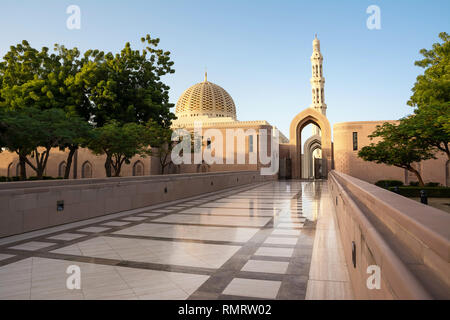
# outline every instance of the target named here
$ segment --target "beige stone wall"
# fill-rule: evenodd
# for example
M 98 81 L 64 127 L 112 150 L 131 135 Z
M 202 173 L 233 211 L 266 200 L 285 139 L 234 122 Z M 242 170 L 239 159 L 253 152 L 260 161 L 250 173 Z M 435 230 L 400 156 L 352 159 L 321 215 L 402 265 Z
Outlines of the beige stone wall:
M 334 124 L 333 129 L 334 155 L 335 170 L 372 183 L 381 180 L 390 179 L 399 180 L 407 184 L 412 181 L 417 181 L 416 177 L 405 170 L 401 168 L 368 162 L 364 161 L 357 156 L 358 151 L 364 146 L 368 145 L 372 142 L 368 137 L 376 128 L 377 125 L 381 125 L 385 122 L 395 123 L 397 121 L 362 121 L 358 122 L 346 122 Z M 436 159 L 424 161 L 419 165 L 419 170 L 425 182 L 438 182 L 442 185 L 446 186 L 446 169 L 447 157 L 444 153 L 439 152 Z M 357 132 L 358 142 L 358 150 L 353 150 L 353 132 Z
M 421 204 L 358 179 L 333 171 L 329 179 L 330 189 L 335 207 L 346 261 L 355 297 L 359 299 L 449 299 L 450 285 L 450 235 L 448 227 L 450 223 L 450 216 L 444 212 Z M 381 271 L 381 288 L 370 290 L 366 283 L 368 278 L 367 267 L 375 265 L 379 266 Z M 356 267 L 354 267 L 352 257 L 352 241 L 356 245 Z
M 233 122 L 212 127 L 204 126 L 203 130 L 212 129 L 216 129 L 223 135 L 223 144 L 222 148 L 213 149 L 212 155 L 222 159 L 222 163 L 216 163 L 205 167 L 207 172 L 239 171 L 254 170 L 258 170 L 261 166 L 259 163 L 258 143 L 260 138 L 259 133 L 261 128 L 267 130 L 269 140 L 271 136 L 272 127 L 267 124 L 261 124 L 261 122 Z M 83 174 L 83 166 L 86 162 L 91 166 L 92 172 L 92 178 L 102 178 L 106 177 L 104 163 L 106 157 L 94 155 L 89 149 L 78 149 L 77 155 L 73 160 L 70 178 L 73 178 L 74 168 L 76 167 L 77 178 L 82 178 Z M 250 164 L 250 152 L 249 137 L 245 136 L 242 144 L 243 149 L 238 148 L 238 139 L 235 137 L 234 146 L 234 164 L 226 164 L 227 129 L 233 129 L 253 130 L 256 134 L 253 140 L 253 151 L 256 155 L 257 160 L 257 164 Z M 125 177 L 129 176 L 133 176 L 133 167 L 136 162 L 140 161 L 144 167 L 143 175 L 150 175 L 161 174 L 161 166 L 157 157 L 150 156 L 144 157 L 136 156 L 131 159 L 131 164 L 124 164 L 121 171 L 121 176 Z M 59 177 L 59 167 L 62 162 L 66 161 L 68 151 L 64 151 L 54 148 L 51 151 L 45 173 L 46 176 Z M 8 176 L 8 167 L 10 167 L 10 176 L 16 176 L 16 170 L 18 163 L 18 155 L 5 151 L 0 154 L 0 176 Z M 206 172 L 197 164 L 193 164 L 193 159 L 190 164 L 183 164 L 179 166 L 172 165 L 165 168 L 165 173 L 187 173 Z M 27 165 L 27 176 L 33 176 L 37 174 Z M 244 154 L 244 164 L 237 164 L 238 156 Z M 269 143 L 268 155 L 270 155 L 270 145 Z M 189 131 L 193 128 L 187 128 Z M 201 148 L 205 149 L 206 145 Z
M 277 176 L 262 176 L 256 171 L 242 171 L 236 172 L 210 173 L 111 178 L 105 179 L 56 180 L 42 181 L 12 182 L 0 183 L 0 237 L 16 234 L 109 214 L 138 208 L 221 190 L 228 188 L 254 183 L 274 180 Z M 64 211 L 57 212 L 57 201 L 64 201 Z
M 106 156 L 95 156 L 90 150 L 82 148 L 78 150 L 76 157 L 74 155 L 70 176 L 72 180 L 75 166 L 77 173 L 77 178 L 82 178 L 83 166 L 87 161 L 91 165 L 92 171 L 92 178 L 102 178 L 106 177 L 104 164 Z M 131 160 L 130 164 L 124 164 L 122 168 L 121 176 L 133 176 L 133 167 L 136 162 L 139 161 L 143 164 L 143 175 L 159 174 L 159 166 L 158 159 L 150 156 L 146 157 L 135 156 Z M 44 175 L 49 176 L 56 177 L 60 176 L 59 167 L 61 163 L 67 160 L 68 151 L 61 151 L 57 148 L 53 148 L 50 153 L 50 154 Z M 14 153 L 6 151 L 0 153 L 0 176 L 16 176 L 18 161 L 18 156 Z M 28 177 L 36 175 L 35 171 L 27 164 L 27 175 Z M 35 159 L 29 158 L 33 164 Z

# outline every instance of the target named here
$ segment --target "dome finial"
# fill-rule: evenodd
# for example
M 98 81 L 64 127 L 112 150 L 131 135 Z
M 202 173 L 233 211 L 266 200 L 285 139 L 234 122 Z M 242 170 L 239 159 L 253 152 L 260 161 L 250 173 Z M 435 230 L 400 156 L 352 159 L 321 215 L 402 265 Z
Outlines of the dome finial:
M 207 68 L 205 68 L 205 77 L 204 82 L 207 82 Z
M 317 39 L 317 33 L 315 33 L 315 39 Z

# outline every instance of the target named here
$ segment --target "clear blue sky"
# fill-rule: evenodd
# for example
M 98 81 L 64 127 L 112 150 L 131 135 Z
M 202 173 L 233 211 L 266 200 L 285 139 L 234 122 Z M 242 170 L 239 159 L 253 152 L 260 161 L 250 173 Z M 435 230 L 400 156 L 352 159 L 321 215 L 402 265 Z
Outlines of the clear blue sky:
M 161 48 L 172 52 L 176 73 L 165 78 L 171 89 L 171 102 L 175 103 L 184 89 L 203 80 L 204 68 L 208 68 L 208 79 L 226 89 L 235 101 L 239 120 L 267 120 L 287 135 L 290 122 L 294 115 L 310 105 L 310 59 L 314 34 L 318 33 L 324 57 L 325 94 L 330 122 L 397 119 L 412 111 L 406 104 L 416 77 L 422 70 L 413 64 L 420 57 L 418 50 L 429 47 L 438 40 L 438 33 L 442 31 L 450 32 L 450 0 L 391 0 L 387 1 L 345 0 L 284 1 L 266 0 L 148 0 L 144 1 L 84 0 L 42 0 L 38 1 L 0 0 L 0 57 L 4 56 L 10 45 L 27 38 L 34 47 L 49 46 L 59 43 L 84 49 L 95 48 L 107 51 L 119 51 L 127 40 L 139 46 L 139 38 L 148 33 L 161 39 Z M 366 26 L 366 8 L 373 3 L 381 8 L 381 30 L 368 30 Z M 81 30 L 66 29 L 66 9 L 71 3 L 81 7 Z

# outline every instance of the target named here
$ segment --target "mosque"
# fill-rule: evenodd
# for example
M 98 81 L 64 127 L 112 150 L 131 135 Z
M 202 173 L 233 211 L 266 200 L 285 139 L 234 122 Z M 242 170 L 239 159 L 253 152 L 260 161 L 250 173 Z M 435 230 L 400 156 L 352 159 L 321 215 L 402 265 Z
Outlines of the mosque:
M 310 106 L 294 116 L 291 122 L 288 138 L 279 132 L 279 179 L 319 179 L 326 178 L 329 171 L 333 169 L 372 183 L 385 179 L 393 179 L 402 181 L 407 184 L 416 180 L 408 171 L 398 168 L 364 161 L 356 156 L 359 150 L 371 142 L 368 137 L 378 125 L 396 120 L 344 122 L 334 124 L 333 130 L 326 116 L 327 106 L 325 102 L 325 81 L 320 41 L 316 36 L 313 41 L 313 50 L 311 58 L 312 77 L 311 82 L 312 102 Z M 204 81 L 193 85 L 183 92 L 177 103 L 175 112 L 177 119 L 173 121 L 173 129 L 183 129 L 194 133 L 195 123 L 201 123 L 203 132 L 211 131 L 220 132 L 226 138 L 222 143 L 223 148 L 219 148 L 213 136 L 208 137 L 202 133 L 202 148 L 210 149 L 218 161 L 212 164 L 198 163 L 176 165 L 171 163 L 165 173 L 187 173 L 225 171 L 258 170 L 264 165 L 256 152 L 257 146 L 262 138 L 259 133 L 265 129 L 269 138 L 274 134 L 275 128 L 266 120 L 242 121 L 237 120 L 235 102 L 225 89 L 209 81 L 206 73 Z M 105 178 L 104 156 L 96 156 L 87 149 L 79 149 L 74 157 L 70 178 Z M 448 159 L 443 153 L 438 153 L 437 159 L 427 160 L 416 165 L 425 182 L 437 182 L 445 186 L 450 186 L 450 167 Z M 161 167 L 158 159 L 153 156 L 143 158 L 137 155 L 123 168 L 121 176 L 157 175 L 161 173 Z M 45 175 L 55 177 L 62 176 L 66 166 L 66 152 L 53 148 L 49 158 Z M 0 176 L 18 176 L 18 157 L 15 153 L 4 152 L 0 154 Z M 234 159 L 242 158 L 246 161 L 229 163 L 225 160 L 227 139 L 232 139 Z M 225 133 L 230 129 L 243 131 L 245 141 L 239 142 Z M 302 142 L 302 130 L 312 124 L 312 134 L 306 141 Z M 254 155 L 257 160 L 255 164 L 249 161 Z M 27 175 L 33 175 L 31 168 L 27 168 Z

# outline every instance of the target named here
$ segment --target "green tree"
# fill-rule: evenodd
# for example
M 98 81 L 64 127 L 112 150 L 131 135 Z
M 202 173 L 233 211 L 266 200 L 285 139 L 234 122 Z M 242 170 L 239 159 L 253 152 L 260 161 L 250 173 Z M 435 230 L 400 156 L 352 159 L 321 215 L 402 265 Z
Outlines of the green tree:
M 366 161 L 370 161 L 381 164 L 380 163 L 405 169 L 415 174 L 421 186 L 425 185 L 419 172 L 413 167 L 413 163 L 417 163 L 421 161 L 434 158 L 434 152 L 431 147 L 426 145 L 415 137 L 411 137 L 410 129 L 400 121 L 400 124 L 385 123 L 381 126 L 377 126 L 377 128 L 369 137 L 370 139 L 381 138 L 377 143 L 372 143 L 368 146 L 363 147 L 358 153 L 359 157 Z
M 169 110 L 174 105 L 169 103 L 169 87 L 161 81 L 161 76 L 175 72 L 172 68 L 173 63 L 170 59 L 170 52 L 157 49 L 159 39 L 152 39 L 148 35 L 140 40 L 146 47 L 141 51 L 132 49 L 130 43 L 127 42 L 121 52 L 116 54 L 108 53 L 96 53 L 102 58 L 94 79 L 95 85 L 91 85 L 90 98 L 94 105 L 93 119 L 99 127 L 111 120 L 115 120 L 123 124 L 130 122 L 144 124 L 151 119 L 161 125 L 167 125 L 176 116 Z
M 57 108 L 63 110 L 66 115 L 65 121 L 60 121 L 66 126 L 59 128 L 58 132 L 63 135 L 58 139 L 62 144 L 55 146 L 63 150 L 68 149 L 66 170 L 64 174 L 65 178 L 69 177 L 73 156 L 82 142 L 89 138 L 90 125 L 88 123 L 94 111 L 94 107 L 89 98 L 92 87 L 96 85 L 95 79 L 99 63 L 103 58 L 103 54 L 97 50 L 89 50 L 82 56 L 77 48 L 69 49 L 56 44 L 54 53 L 50 54 L 48 48 L 44 47 L 39 51 L 31 47 L 27 41 L 23 41 L 22 43 L 11 47 L 10 51 L 5 55 L 4 60 L 0 65 L 0 79 L 2 83 L 0 94 L 0 107 L 15 110 L 31 108 L 37 112 Z M 30 141 L 33 141 L 35 137 L 30 136 Z
M 63 108 L 66 114 L 67 122 L 66 127 L 61 130 L 61 136 L 59 148 L 62 150 L 68 149 L 64 178 L 68 179 L 70 174 L 71 166 L 75 152 L 81 147 L 85 146 L 92 134 L 91 130 L 92 126 L 89 122 L 94 111 L 94 107 L 89 98 L 92 87 L 96 85 L 95 79 L 99 63 L 103 58 L 102 53 L 97 50 L 88 50 L 82 57 L 80 52 L 77 48 L 69 49 L 61 45 L 55 44 L 55 50 L 56 54 L 51 55 L 51 63 L 48 64 L 51 69 L 48 80 L 48 84 L 46 89 L 52 92 L 52 96 L 58 107 Z
M 422 143 L 423 148 L 430 146 L 434 148 L 438 151 L 444 152 L 450 161 L 450 150 L 449 146 L 450 134 L 450 102 L 445 103 L 425 105 L 415 110 L 415 114 L 402 120 L 402 125 L 411 137 L 415 137 L 418 142 Z
M 68 149 L 69 150 L 66 161 L 66 166 L 64 174 L 64 179 L 68 179 L 70 175 L 70 171 L 74 155 L 77 150 L 81 147 L 86 147 L 93 137 L 93 129 L 91 125 L 86 121 L 82 118 L 78 116 L 73 116 L 69 114 L 65 114 L 65 119 L 61 123 L 60 128 L 58 132 L 59 137 L 58 142 L 58 147 L 62 150 Z
M 432 146 L 435 150 L 444 152 L 450 160 L 449 144 L 450 110 L 450 37 L 447 33 L 443 32 L 438 35 L 442 43 L 434 43 L 431 50 L 423 49 L 420 52 L 425 58 L 415 62 L 415 65 L 425 68 L 424 74 L 418 76 L 413 88 L 413 94 L 408 102 L 409 105 L 415 107 L 414 114 L 402 120 L 403 125 L 411 136 L 425 145 Z
M 114 170 L 114 176 L 119 177 L 123 163 L 129 164 L 132 157 L 136 155 L 139 155 L 144 157 L 150 153 L 149 142 L 147 138 L 148 136 L 145 126 L 134 123 L 127 123 L 123 125 L 116 121 L 112 120 L 103 126 L 94 129 L 94 136 L 88 144 L 88 148 L 98 155 L 106 155 L 105 168 L 107 177 L 111 177 Z
M 420 67 L 425 68 L 424 74 L 418 76 L 413 88 L 413 94 L 408 102 L 408 105 L 416 107 L 446 103 L 450 102 L 450 37 L 447 33 L 443 32 L 438 35 L 443 42 L 444 43 L 435 43 L 431 50 L 423 49 L 419 51 L 424 57 L 424 59 L 415 62 L 415 65 Z
M 2 147 L 11 152 L 15 152 L 19 157 L 20 178 L 25 181 L 26 177 L 26 169 L 27 157 L 31 154 L 33 150 L 39 146 L 39 142 L 36 133 L 40 132 L 41 127 L 38 121 L 31 116 L 36 113 L 36 110 L 23 110 L 19 111 L 2 109 L 0 121 L 0 128 Z
M 0 122 L 0 131 L 2 135 L 1 140 L 7 150 L 17 153 L 19 157 L 20 175 L 22 180 L 26 179 L 26 163 L 36 172 L 37 179 L 42 179 L 50 153 L 51 148 L 58 146 L 62 135 L 62 131 L 67 125 L 67 120 L 64 113 L 61 109 L 54 108 L 42 111 L 34 108 L 27 108 L 16 110 L 2 110 Z
M 171 153 L 173 148 L 175 144 L 171 139 L 172 135 L 172 131 L 170 127 L 164 126 L 159 125 L 156 121 L 150 120 L 146 125 L 146 133 L 151 147 L 150 151 L 152 156 L 158 157 L 160 165 L 161 170 L 161 174 L 165 174 L 165 169 L 171 162 Z

